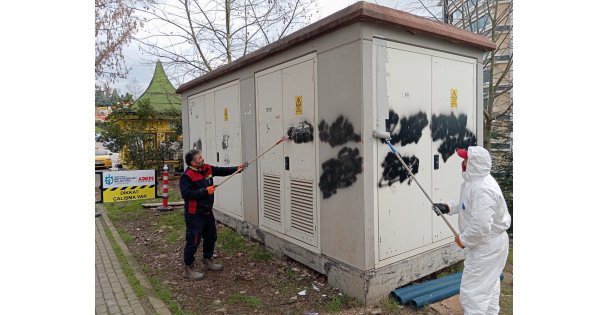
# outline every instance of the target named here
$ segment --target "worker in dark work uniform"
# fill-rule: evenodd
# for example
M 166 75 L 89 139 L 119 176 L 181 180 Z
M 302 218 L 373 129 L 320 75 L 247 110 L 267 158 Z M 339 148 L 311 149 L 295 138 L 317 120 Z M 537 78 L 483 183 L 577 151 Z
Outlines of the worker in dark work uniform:
M 214 202 L 214 190 L 213 176 L 227 176 L 237 172 L 241 172 L 246 167 L 246 163 L 233 167 L 219 167 L 205 164 L 202 154 L 198 149 L 193 149 L 185 154 L 185 161 L 188 166 L 186 170 L 180 179 L 180 189 L 182 197 L 184 200 L 184 213 L 186 225 L 186 244 L 184 250 L 184 276 L 193 280 L 201 280 L 203 277 L 203 270 L 207 270 L 218 271 L 223 269 L 223 265 L 212 262 L 215 243 L 217 238 L 216 223 L 212 210 Z M 201 272 L 198 272 L 193 269 L 195 258 L 195 254 L 202 238 L 203 242 L 203 256 Z

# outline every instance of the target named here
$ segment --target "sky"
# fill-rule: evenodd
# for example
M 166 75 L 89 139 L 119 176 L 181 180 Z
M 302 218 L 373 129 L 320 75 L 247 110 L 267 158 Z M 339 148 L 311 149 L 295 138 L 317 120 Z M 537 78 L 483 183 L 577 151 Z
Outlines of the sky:
M 127 86 L 134 80 L 136 80 L 141 88 L 142 93 L 147 87 L 153 75 L 155 65 L 144 62 L 135 44 L 131 43 L 130 45 L 124 48 L 125 58 L 126 65 L 131 68 L 126 79 L 122 79 L 112 85 L 123 93 L 126 93 L 128 90 Z M 356 0 L 317 0 L 320 13 L 319 20 L 357 2 Z M 378 0 L 374 1 L 367 1 L 390 7 L 402 7 L 405 3 L 418 0 Z M 172 82 L 177 89 L 176 83 Z
M 93 314 L 95 302 L 94 177 L 92 169 L 94 142 L 94 5 L 92 1 L 66 0 L 62 1 L 9 1 L 3 4 L 0 17 L 2 76 L 2 111 L 0 115 L 0 182 L 0 286 L 3 313 L 35 314 L 40 313 Z M 606 271 L 605 234 L 608 218 L 608 207 L 602 196 L 606 195 L 608 168 L 603 160 L 608 110 L 606 99 L 606 77 L 608 62 L 602 57 L 601 38 L 605 38 L 605 14 L 608 3 L 600 0 L 577 8 L 546 0 L 516 1 L 514 17 L 514 103 L 514 200 L 516 228 L 514 232 L 514 314 L 596 314 L 602 309 L 608 275 Z

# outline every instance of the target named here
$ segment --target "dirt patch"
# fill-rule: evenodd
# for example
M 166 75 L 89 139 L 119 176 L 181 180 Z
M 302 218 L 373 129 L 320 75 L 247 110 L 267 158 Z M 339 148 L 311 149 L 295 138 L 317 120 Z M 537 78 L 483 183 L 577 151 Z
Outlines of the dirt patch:
M 328 285 L 325 276 L 293 260 L 278 258 L 270 255 L 261 244 L 238 235 L 230 228 L 218 222 L 218 241 L 216 245 L 215 261 L 224 264 L 224 270 L 218 272 L 206 271 L 202 281 L 191 281 L 183 277 L 183 248 L 185 241 L 185 226 L 181 207 L 176 207 L 176 210 L 162 213 L 154 209 L 139 209 L 130 213 L 126 210 L 114 211 L 113 223 L 126 240 L 127 246 L 153 284 L 166 296 L 176 302 L 171 308 L 174 313 L 211 314 L 369 314 L 458 314 L 458 303 L 449 303 L 445 311 L 446 303 L 441 304 L 440 310 L 437 303 L 420 309 L 399 306 L 388 298 L 377 305 L 365 307 L 357 301 L 342 294 L 339 290 Z M 200 271 L 202 252 L 202 244 L 196 254 L 195 268 Z M 512 265 L 508 270 L 512 294 Z

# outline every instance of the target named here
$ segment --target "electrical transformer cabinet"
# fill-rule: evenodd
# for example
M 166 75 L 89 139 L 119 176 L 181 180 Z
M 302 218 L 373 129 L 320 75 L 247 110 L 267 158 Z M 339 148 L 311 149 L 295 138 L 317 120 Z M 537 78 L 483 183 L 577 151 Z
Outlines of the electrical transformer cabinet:
M 453 235 L 443 220 L 435 215 L 424 192 L 436 203 L 457 199 L 462 178 L 456 150 L 482 142 L 482 53 L 495 49 L 495 45 L 484 37 L 447 25 L 370 3 L 358 2 L 324 19 L 179 87 L 177 91 L 182 97 L 182 119 L 185 150 L 196 147 L 202 150 L 207 163 L 220 166 L 235 165 L 258 158 L 243 173 L 235 176 L 217 189 L 214 212 L 218 220 L 242 233 L 263 243 L 273 253 L 290 257 L 327 276 L 330 284 L 368 304 L 381 300 L 396 288 L 462 260 L 463 252 L 455 244 Z M 390 134 L 392 144 L 411 170 L 424 191 L 415 183 L 386 143 L 372 135 L 378 133 Z M 294 137 L 296 130 L 306 130 L 305 137 Z M 457 228 L 457 216 L 448 217 L 449 222 Z

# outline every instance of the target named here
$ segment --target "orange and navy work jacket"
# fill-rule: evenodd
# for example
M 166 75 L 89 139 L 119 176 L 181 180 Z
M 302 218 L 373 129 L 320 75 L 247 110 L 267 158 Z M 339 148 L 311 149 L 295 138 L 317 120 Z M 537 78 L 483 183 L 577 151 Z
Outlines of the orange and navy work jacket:
M 207 187 L 214 185 L 213 180 L 213 176 L 225 176 L 230 175 L 236 171 L 238 167 L 218 167 L 207 164 L 205 164 L 199 169 L 189 165 L 186 170 L 180 178 L 180 189 L 184 204 L 185 213 L 192 215 L 198 214 L 201 215 L 211 215 L 214 201 L 214 194 L 209 195 L 207 192 Z

